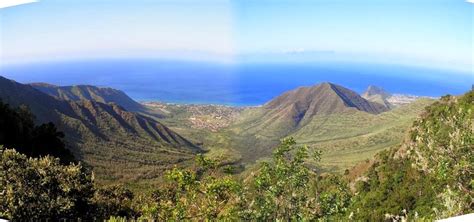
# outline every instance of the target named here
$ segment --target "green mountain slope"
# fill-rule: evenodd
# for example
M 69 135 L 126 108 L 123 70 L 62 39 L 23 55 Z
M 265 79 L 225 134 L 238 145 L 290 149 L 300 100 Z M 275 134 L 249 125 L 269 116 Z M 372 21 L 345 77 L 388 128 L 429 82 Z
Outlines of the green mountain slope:
M 201 149 L 154 119 L 126 111 L 121 107 L 115 104 L 107 104 L 89 100 L 73 101 L 60 100 L 45 94 L 28 85 L 25 85 L 0 77 L 0 98 L 13 106 L 27 105 L 36 116 L 39 123 L 50 121 L 56 124 L 57 128 L 66 134 L 65 141 L 76 157 L 93 167 L 99 180 L 120 182 L 120 180 L 129 181 L 147 178 L 155 178 L 165 168 L 184 161 L 193 157 L 195 153 L 201 152 Z
M 45 83 L 33 83 L 29 85 L 47 94 L 60 99 L 67 100 L 75 101 L 88 100 L 95 101 L 103 103 L 115 103 L 126 109 L 128 111 L 135 111 L 133 112 L 141 111 L 144 109 L 142 105 L 136 102 L 125 94 L 125 93 L 119 90 L 108 88 L 99 87 L 87 85 L 61 86 L 58 86 Z
M 251 134 L 257 134 L 263 137 L 281 137 L 286 136 L 310 123 L 315 117 L 346 113 L 352 113 L 355 111 L 361 111 L 373 114 L 378 114 L 388 110 L 383 105 L 367 101 L 356 93 L 346 88 L 330 83 L 324 83 L 309 87 L 301 87 L 287 92 L 268 102 L 262 107 L 244 112 L 237 124 L 242 128 L 242 133 Z
M 399 216 L 408 217 L 409 220 L 429 220 L 440 219 L 474 212 L 474 195 L 473 191 L 474 165 L 474 90 L 460 97 L 447 96 L 427 108 L 425 113 L 414 124 L 402 146 L 380 153 L 366 172 L 355 179 L 357 192 L 351 211 L 356 212 L 354 220 L 367 220 L 378 221 Z

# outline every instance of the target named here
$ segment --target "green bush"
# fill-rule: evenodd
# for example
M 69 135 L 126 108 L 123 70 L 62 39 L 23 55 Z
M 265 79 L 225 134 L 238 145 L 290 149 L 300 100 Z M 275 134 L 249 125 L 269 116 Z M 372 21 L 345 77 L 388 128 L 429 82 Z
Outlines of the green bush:
M 253 175 L 243 180 L 239 180 L 219 171 L 217 162 L 201 155 L 197 155 L 196 162 L 197 166 L 191 169 L 181 169 L 175 168 L 167 172 L 165 176 L 167 182 L 154 192 L 151 198 L 141 203 L 142 218 L 156 219 L 165 221 L 188 220 L 198 221 L 207 220 L 230 220 L 234 221 L 243 220 L 259 221 L 266 220 L 312 220 L 326 216 L 342 215 L 350 203 L 350 193 L 347 183 L 340 177 L 329 177 L 321 180 L 325 181 L 322 186 L 317 187 L 318 179 L 316 173 L 311 171 L 305 164 L 305 160 L 311 157 L 316 160 L 320 160 L 320 152 L 309 155 L 307 146 L 297 146 L 293 138 L 287 138 L 275 149 L 272 161 L 262 163 Z M 319 193 L 323 194 L 320 199 Z
M 129 190 L 121 186 L 114 185 L 112 186 L 97 188 L 92 199 L 95 206 L 94 211 L 94 216 L 98 218 L 107 218 L 112 215 L 116 216 L 125 217 L 133 217 L 137 215 L 132 206 L 132 202 L 134 198 L 134 194 Z
M 94 185 L 91 173 L 80 164 L 61 165 L 58 158 L 49 156 L 38 158 L 32 158 L 17 152 L 13 149 L 5 149 L 0 146 L 0 218 L 4 218 L 16 220 L 47 220 L 74 219 L 96 220 L 108 218 L 112 215 L 132 217 L 138 215 L 132 208 L 133 193 L 127 189 L 117 186 L 98 188 Z
M 11 149 L 6 149 L 0 148 L 0 215 L 9 219 L 22 220 L 56 219 L 67 218 L 80 218 L 89 216 L 89 200 L 92 196 L 94 191 L 92 181 L 90 176 L 79 163 L 66 166 L 60 164 L 59 159 L 50 157 L 34 158 L 30 158 Z
M 308 150 L 308 146 L 296 146 L 296 141 L 292 138 L 288 138 L 283 140 L 274 152 L 272 162 L 264 162 L 251 180 L 252 181 L 247 198 L 249 202 L 248 209 L 244 211 L 246 219 L 257 220 L 294 220 L 313 219 L 318 216 L 318 204 L 316 194 L 311 187 L 315 181 L 315 174 L 311 172 L 304 164 L 305 159 L 309 158 Z M 319 159 L 319 152 L 314 158 Z

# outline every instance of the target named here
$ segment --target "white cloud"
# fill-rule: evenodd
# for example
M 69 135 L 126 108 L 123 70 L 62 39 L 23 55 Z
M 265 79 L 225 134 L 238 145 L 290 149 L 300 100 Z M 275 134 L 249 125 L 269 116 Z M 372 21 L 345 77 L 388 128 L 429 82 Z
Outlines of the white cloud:
M 466 2 L 470 3 L 474 3 L 474 0 L 466 0 Z
M 38 0 L 1 0 L 0 3 L 0 9 L 14 6 L 18 6 L 19 5 L 31 3 L 38 2 Z

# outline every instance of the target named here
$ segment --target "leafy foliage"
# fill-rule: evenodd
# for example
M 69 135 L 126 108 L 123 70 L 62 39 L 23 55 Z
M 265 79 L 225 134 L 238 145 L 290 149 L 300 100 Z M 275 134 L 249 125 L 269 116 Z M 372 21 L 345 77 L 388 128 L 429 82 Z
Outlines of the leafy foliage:
M 151 218 L 156 218 L 160 220 L 199 220 L 228 218 L 233 216 L 236 207 L 235 203 L 238 198 L 242 188 L 239 182 L 229 176 L 223 176 L 218 170 L 215 162 L 199 154 L 196 159 L 198 166 L 195 170 L 187 169 L 181 169 L 175 168 L 167 172 L 165 176 L 168 183 L 164 185 L 153 193 L 152 198 L 153 203 L 145 207 L 144 211 L 144 215 Z
M 11 149 L 5 149 L 0 146 L 0 217 L 15 220 L 40 220 L 81 219 L 91 220 L 108 218 L 110 215 L 131 216 L 137 215 L 130 206 L 134 195 L 128 190 L 118 186 L 102 188 L 97 188 L 93 181 L 93 176 L 80 164 L 74 164 L 66 165 L 60 164 L 59 159 L 49 156 L 38 158 L 30 158 Z
M 309 157 L 307 146 L 295 146 L 297 142 L 292 138 L 288 138 L 283 140 L 274 153 L 272 163 L 266 162 L 262 163 L 258 173 L 255 177 L 252 186 L 251 203 L 248 209 L 249 217 L 258 220 L 293 220 L 310 219 L 317 216 L 318 206 L 316 196 L 311 196 L 315 193 L 308 192 L 311 186 L 310 182 L 314 182 L 314 176 L 304 164 L 304 160 Z M 294 156 L 290 155 L 291 150 L 295 152 Z M 320 158 L 318 153 L 315 158 Z
M 99 218 L 107 218 L 111 215 L 126 217 L 132 217 L 136 215 L 136 214 L 132 206 L 132 202 L 134 198 L 134 194 L 129 190 L 125 188 L 120 186 L 115 185 L 113 186 L 103 187 L 97 188 L 92 199 L 95 206 L 94 215 Z
M 346 212 L 351 203 L 352 194 L 349 188 L 347 181 L 344 180 L 342 176 L 335 174 L 328 174 L 330 175 L 321 176 L 317 184 L 317 192 L 319 195 L 320 208 L 320 212 L 321 216 L 329 216 L 327 217 L 335 216 L 339 216 Z
M 197 221 L 208 220 L 310 220 L 328 216 L 332 216 L 343 213 L 350 203 L 350 192 L 346 182 L 340 177 L 335 176 L 325 180 L 329 181 L 336 180 L 341 188 L 333 187 L 329 188 L 316 186 L 318 178 L 304 163 L 310 156 L 319 161 L 320 153 L 309 154 L 307 146 L 297 146 L 294 138 L 288 138 L 281 141 L 280 145 L 276 148 L 271 162 L 263 162 L 254 175 L 242 181 L 225 174 L 218 166 L 217 162 L 201 155 L 197 156 L 196 160 L 197 166 L 193 169 L 182 169 L 174 168 L 166 173 L 167 183 L 154 192 L 151 198 L 142 205 L 142 217 L 161 220 L 193 220 Z M 325 194 L 320 199 L 319 193 Z
M 93 194 L 93 186 L 90 175 L 86 172 L 82 166 L 74 164 L 66 166 L 60 165 L 59 160 L 51 157 L 44 157 L 39 159 L 33 158 L 29 158 L 11 149 L 0 149 L 0 211 L 1 216 L 14 219 L 21 219 L 36 220 L 43 219 L 78 218 L 82 217 L 88 213 L 88 200 Z

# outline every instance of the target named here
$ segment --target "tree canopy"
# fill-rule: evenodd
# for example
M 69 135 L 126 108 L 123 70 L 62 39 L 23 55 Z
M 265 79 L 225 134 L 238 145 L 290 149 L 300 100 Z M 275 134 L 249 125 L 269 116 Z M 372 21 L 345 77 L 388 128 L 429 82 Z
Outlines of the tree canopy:
M 65 137 L 64 133 L 60 132 L 53 123 L 47 123 L 36 126 L 34 120 L 35 118 L 26 106 L 21 106 L 17 108 L 12 108 L 7 104 L 5 104 L 0 101 L 0 144 L 10 148 L 14 148 L 19 152 L 31 157 L 36 157 L 49 155 L 60 158 L 61 163 L 75 162 L 75 158 L 69 150 L 65 148 L 65 145 L 62 139 Z

